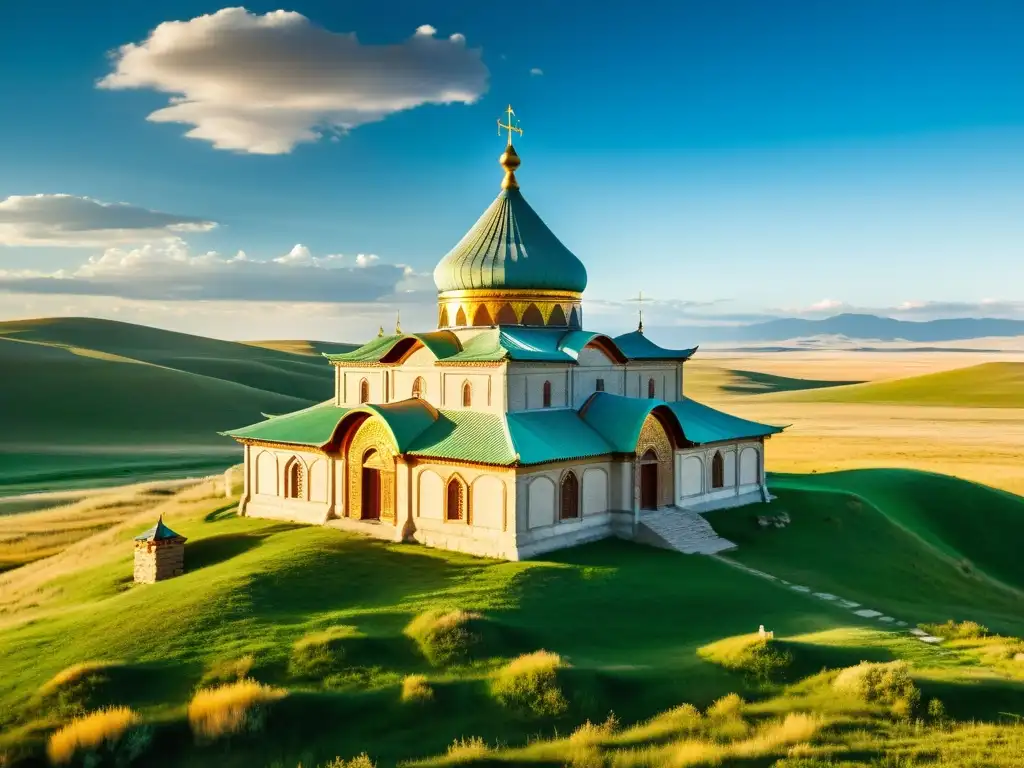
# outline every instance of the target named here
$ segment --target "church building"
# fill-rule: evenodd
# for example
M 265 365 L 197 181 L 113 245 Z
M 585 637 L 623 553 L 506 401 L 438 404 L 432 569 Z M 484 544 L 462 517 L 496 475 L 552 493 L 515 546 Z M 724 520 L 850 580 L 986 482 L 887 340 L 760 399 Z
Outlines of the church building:
M 521 161 L 513 146 L 510 114 L 507 145 L 499 160 L 505 172 L 498 197 L 433 271 L 438 293 L 437 330 L 383 335 L 353 351 L 325 356 L 335 370 L 335 394 L 330 401 L 226 433 L 244 446 L 244 486 L 240 510 L 245 515 L 328 525 L 394 541 L 408 541 L 485 556 L 515 560 L 610 536 L 642 540 L 669 539 L 682 522 L 698 520 L 700 511 L 769 501 L 764 469 L 764 440 L 782 429 L 728 415 L 684 396 L 684 367 L 697 349 L 664 349 L 644 336 L 642 321 L 636 331 L 615 337 L 584 329 L 583 293 L 588 281 L 584 264 L 560 242 L 524 198 L 515 175 Z

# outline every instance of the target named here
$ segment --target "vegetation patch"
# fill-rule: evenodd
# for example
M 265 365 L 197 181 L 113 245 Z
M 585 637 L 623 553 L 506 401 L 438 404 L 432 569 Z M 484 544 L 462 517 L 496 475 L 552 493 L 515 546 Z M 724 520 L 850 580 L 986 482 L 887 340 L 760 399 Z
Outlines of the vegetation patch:
M 413 640 L 424 657 L 435 667 L 467 662 L 472 659 L 482 642 L 483 636 L 480 626 L 484 619 L 480 614 L 459 610 L 446 611 L 435 610 L 422 613 L 415 617 L 405 629 L 405 634 Z
M 188 705 L 188 719 L 193 732 L 199 741 L 209 741 L 244 733 L 257 733 L 264 728 L 268 706 L 288 693 L 284 690 L 264 685 L 252 680 L 243 680 L 238 682 L 198 691 Z
M 957 622 L 953 620 L 949 620 L 943 623 L 920 624 L 919 628 L 931 635 L 949 640 L 966 639 L 980 639 L 990 636 L 988 628 L 974 621 Z
M 434 692 L 425 675 L 410 675 L 405 677 L 402 684 L 401 701 L 404 703 L 414 703 L 419 704 L 431 701 L 434 697 Z
M 291 677 L 309 679 L 322 679 L 341 670 L 344 666 L 348 654 L 346 646 L 348 642 L 362 636 L 354 626 L 339 625 L 325 630 L 315 632 L 305 635 L 294 644 L 288 665 L 288 671 Z
M 88 710 L 97 709 L 109 696 L 112 679 L 125 671 L 124 665 L 110 661 L 89 661 L 72 665 L 64 669 L 40 687 L 37 694 L 34 708 L 41 712 L 64 719 L 85 714 Z
M 567 666 L 559 655 L 545 650 L 519 656 L 497 671 L 491 681 L 491 692 L 495 699 L 504 706 L 522 713 L 537 716 L 559 716 L 568 710 L 568 701 L 560 685 L 559 672 Z
M 895 714 L 910 717 L 920 704 L 921 694 L 910 674 L 909 665 L 904 660 L 883 663 L 862 662 L 858 665 L 841 670 L 833 681 L 833 687 L 838 691 L 854 695 L 865 702 L 890 706 Z
M 106 761 L 121 765 L 129 764 L 144 753 L 149 744 L 151 733 L 149 728 L 140 725 L 140 717 L 128 707 L 111 707 L 78 717 L 56 731 L 50 736 L 47 746 L 47 756 L 54 765 L 66 765 L 77 761 L 89 766 L 98 765 Z
M 757 634 L 751 634 L 726 639 L 702 648 L 699 652 L 700 656 L 727 669 L 743 674 L 748 680 L 762 684 L 781 681 L 788 678 L 794 663 L 794 653 L 791 647 L 783 641 L 768 637 L 762 637 Z
M 217 661 L 206 670 L 199 684 L 200 688 L 209 687 L 222 684 L 237 682 L 248 678 L 255 664 L 255 658 L 251 653 L 237 658 Z

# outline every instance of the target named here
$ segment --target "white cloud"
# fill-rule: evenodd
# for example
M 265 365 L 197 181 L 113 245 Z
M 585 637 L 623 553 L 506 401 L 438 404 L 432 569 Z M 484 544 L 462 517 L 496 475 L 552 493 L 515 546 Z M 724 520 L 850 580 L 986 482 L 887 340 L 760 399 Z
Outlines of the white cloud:
M 827 298 L 813 304 L 809 307 L 809 311 L 818 312 L 835 310 L 845 306 L 844 302 Z
M 193 126 L 185 135 L 210 142 L 217 148 L 259 154 L 288 154 L 298 143 L 314 141 L 324 135 L 380 120 L 393 113 L 427 104 L 474 103 L 487 89 L 488 72 L 478 49 L 468 49 L 463 34 L 438 39 L 434 26 L 423 24 L 405 42 L 389 45 L 360 44 L 354 33 L 335 33 L 315 25 L 302 14 L 280 10 L 258 16 L 238 6 L 184 21 L 163 22 L 143 42 L 124 45 L 113 54 L 114 71 L 99 81 L 99 87 L 110 89 L 146 88 L 170 94 L 169 105 L 148 115 L 150 121 L 180 123 Z
M 165 237 L 173 233 L 207 231 L 217 226 L 214 222 L 194 217 L 159 212 L 124 203 L 106 203 L 95 199 L 64 194 L 38 194 L 27 196 L 11 196 L 0 201 L 0 245 L 19 246 L 52 246 L 75 247 L 104 245 L 115 243 L 134 243 Z
M 544 74 L 543 69 L 536 67 L 530 69 L 530 74 L 534 76 L 541 76 Z
M 217 301 L 350 302 L 373 302 L 391 297 L 403 302 L 434 294 L 430 275 L 418 273 L 406 265 L 380 263 L 377 256 L 360 254 L 351 263 L 341 254 L 314 257 L 306 246 L 296 245 L 285 255 L 266 261 L 251 260 L 241 251 L 231 258 L 212 252 L 193 254 L 184 240 L 173 238 L 131 249 L 109 248 L 75 269 L 46 273 L 26 271 L 0 272 L 0 292 L 28 294 L 51 294 L 118 297 L 124 299 L 164 301 L 213 300 Z

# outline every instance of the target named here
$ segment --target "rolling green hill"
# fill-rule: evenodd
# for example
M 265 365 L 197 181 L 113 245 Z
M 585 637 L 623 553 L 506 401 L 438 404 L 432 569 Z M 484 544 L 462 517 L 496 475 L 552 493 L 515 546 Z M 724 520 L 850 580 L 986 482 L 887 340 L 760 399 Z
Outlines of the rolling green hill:
M 1024 408 L 1024 362 L 992 362 L 960 369 L 894 380 L 871 382 L 816 390 L 795 391 L 771 396 L 772 400 L 806 401 L 848 403 L 878 403 L 911 405 Z
M 78 317 L 0 323 L 0 402 L 13 405 L 4 409 L 4 427 L 0 432 L 0 481 L 5 493 L 70 485 L 86 485 L 129 477 L 216 471 L 237 461 L 238 446 L 216 432 L 260 420 L 262 413 L 280 413 L 303 408 L 332 396 L 334 371 L 320 358 L 110 321 Z
M 942 621 L 951 617 L 970 618 L 1004 632 L 1024 634 L 1024 568 L 1019 542 L 1024 539 L 1024 498 L 951 477 L 908 470 L 857 470 L 815 475 L 773 475 L 768 483 L 777 500 L 766 507 L 715 511 L 706 516 L 718 532 L 739 546 L 730 558 L 796 583 L 862 603 L 866 607 L 913 621 Z M 786 527 L 761 529 L 756 523 L 756 515 L 777 515 L 783 512 L 789 513 L 792 523 Z
M 861 383 L 849 381 L 817 380 L 788 377 L 762 372 L 727 368 L 707 363 L 688 363 L 685 368 L 684 377 L 684 390 L 686 395 L 698 399 L 714 399 L 723 397 L 806 391 L 837 387 Z
M 817 726 L 795 741 L 806 742 L 821 727 L 820 753 L 881 757 L 886 745 L 875 740 L 909 735 L 883 708 L 838 698 L 822 668 L 906 658 L 915 664 L 915 680 L 959 719 L 989 720 L 1024 712 L 1024 674 L 1001 673 L 953 647 L 932 647 L 829 603 L 743 572 L 713 557 L 686 556 L 611 539 L 526 562 L 500 562 L 412 545 L 395 545 L 321 527 L 237 517 L 216 486 L 192 488 L 52 557 L 0 575 L 0 754 L 39 755 L 47 734 L 74 715 L 74 704 L 131 706 L 156 732 L 145 766 L 323 765 L 333 757 L 369 752 L 380 768 L 416 757 L 445 754 L 452 742 L 473 737 L 511 751 L 503 761 L 478 746 L 474 759 L 452 752 L 432 764 L 609 765 L 569 759 L 582 738 L 564 739 L 586 720 L 599 724 L 612 710 L 624 727 L 669 710 L 615 742 L 622 748 L 657 746 L 679 731 L 720 727 L 715 743 L 760 737 L 764 717 L 811 712 Z M 844 595 L 864 593 L 866 603 L 908 617 L 995 619 L 1005 628 L 1024 628 L 1018 592 L 987 577 L 990 573 L 1019 585 L 1024 566 L 1014 567 L 1010 553 L 1019 536 L 1022 500 L 995 497 L 986 489 L 919 473 L 776 478 L 779 500 L 754 512 L 788 510 L 794 521 L 787 529 L 762 531 L 751 525 L 751 509 L 714 513 L 713 521 L 742 541 L 735 558 Z M 197 688 L 244 675 L 288 694 L 270 707 L 262 730 L 208 745 L 192 738 L 185 709 Z M 557 653 L 565 664 L 556 678 L 565 699 L 557 712 L 540 715 L 509 709 L 494 696 L 490 681 L 509 659 L 540 649 Z M 153 585 L 131 586 L 131 537 L 158 515 L 187 538 L 185 576 Z M 473 633 L 450 638 L 472 650 L 470 657 L 433 663 L 402 629 L 425 610 L 472 611 Z M 805 681 L 752 677 L 717 651 L 746 645 L 759 623 L 770 628 L 792 659 L 776 658 Z M 61 699 L 46 698 L 47 681 L 73 665 L 102 663 L 95 681 Z M 702 708 L 730 691 L 752 700 L 750 726 L 678 706 L 685 701 Z M 784 757 L 790 743 L 762 739 L 737 748 L 747 761 L 670 764 L 780 765 L 754 749 Z M 949 497 L 974 511 L 971 528 L 927 512 L 933 501 Z M 976 553 L 971 574 L 918 533 Z M 422 674 L 432 696 L 414 704 L 401 700 L 405 676 Z M 985 529 L 1004 526 L 1007 541 L 998 545 Z M 339 638 L 310 657 L 305 649 L 325 638 Z M 1013 766 L 1010 744 L 993 766 Z M 912 734 L 919 743 L 930 734 L 921 723 Z M 853 726 L 863 733 L 845 745 Z M 797 763 L 817 767 L 845 763 Z

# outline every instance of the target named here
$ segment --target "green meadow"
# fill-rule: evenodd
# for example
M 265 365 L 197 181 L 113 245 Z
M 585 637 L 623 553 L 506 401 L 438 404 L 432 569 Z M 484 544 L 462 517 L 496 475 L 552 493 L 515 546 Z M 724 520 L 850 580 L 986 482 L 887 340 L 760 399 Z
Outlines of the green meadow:
M 142 495 L 119 521 L 47 557 L 0 575 L 0 751 L 9 765 L 34 764 L 75 717 L 114 706 L 134 717 L 130 729 L 101 748 L 73 756 L 158 766 L 315 766 L 368 754 L 366 765 L 721 765 L 819 768 L 860 765 L 1013 765 L 1024 735 L 1013 719 L 1024 714 L 1024 662 L 1014 661 L 1024 629 L 1024 568 L 1013 557 L 1024 529 L 1024 499 L 954 479 L 922 473 L 865 472 L 778 478 L 771 484 L 778 498 L 757 513 L 790 514 L 787 528 L 760 529 L 750 508 L 709 515 L 718 530 L 741 545 L 727 557 L 798 584 L 840 595 L 911 623 L 973 620 L 989 627 L 985 636 L 931 646 L 894 627 L 732 566 L 727 559 L 681 555 L 613 539 L 521 563 L 498 562 L 411 545 L 386 544 L 327 528 L 240 518 L 218 482 L 205 481 L 160 498 Z M 159 516 L 188 539 L 185 576 L 151 586 L 131 583 L 132 537 Z M 762 623 L 775 637 L 763 642 L 754 634 Z
M 1024 408 L 1024 362 L 989 362 L 964 368 L 890 380 L 869 382 L 824 388 L 806 388 L 790 387 L 785 394 L 777 395 L 775 399 L 808 402 L 861 403 L 988 408 Z

